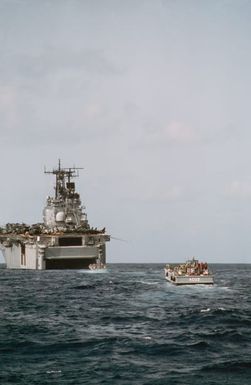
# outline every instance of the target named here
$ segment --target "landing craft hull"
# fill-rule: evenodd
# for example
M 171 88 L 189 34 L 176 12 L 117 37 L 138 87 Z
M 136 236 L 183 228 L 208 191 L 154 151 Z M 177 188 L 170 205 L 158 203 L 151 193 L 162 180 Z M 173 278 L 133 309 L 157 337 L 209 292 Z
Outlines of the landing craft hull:
M 170 282 L 175 285 L 196 285 L 201 284 L 206 285 L 210 285 L 214 284 L 214 280 L 213 276 L 210 275 L 206 276 L 174 276 L 166 275 L 166 280 Z

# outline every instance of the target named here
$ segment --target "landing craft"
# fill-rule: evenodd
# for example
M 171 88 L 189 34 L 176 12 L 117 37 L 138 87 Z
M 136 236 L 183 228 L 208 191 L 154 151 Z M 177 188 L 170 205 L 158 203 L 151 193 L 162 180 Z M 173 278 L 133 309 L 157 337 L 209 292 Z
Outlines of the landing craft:
M 209 271 L 207 263 L 200 262 L 193 257 L 192 259 L 183 264 L 172 266 L 168 264 L 164 268 L 166 280 L 176 285 L 186 285 L 205 284 L 210 285 L 214 284 L 214 278 L 211 272 Z
M 81 203 L 80 196 L 75 190 L 74 178 L 78 177 L 80 168 L 75 167 L 69 168 L 62 168 L 59 159 L 58 168 L 51 171 L 45 171 L 46 174 L 51 174 L 55 175 L 55 196 L 47 198 L 46 206 L 43 211 L 43 223 L 38 223 L 30 226 L 25 224 L 6 224 L 6 226 L 0 229 L 0 247 L 3 253 L 7 268 L 14 269 L 32 269 L 37 270 L 60 269 L 87 269 L 95 264 L 105 266 L 106 260 L 106 242 L 110 240 L 110 236 L 106 234 L 105 227 L 101 230 L 90 227 L 84 207 Z

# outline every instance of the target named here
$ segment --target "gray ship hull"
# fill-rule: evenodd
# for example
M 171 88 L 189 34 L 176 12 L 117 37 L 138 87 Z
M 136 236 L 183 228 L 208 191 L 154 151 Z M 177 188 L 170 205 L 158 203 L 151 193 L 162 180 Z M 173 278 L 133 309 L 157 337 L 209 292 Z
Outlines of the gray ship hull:
M 62 246 L 58 245 L 60 237 L 47 237 L 41 240 L 39 236 L 34 239 L 29 239 L 26 243 L 20 240 L 20 239 L 12 241 L 7 240 L 1 243 L 1 248 L 7 268 L 12 269 L 30 269 L 34 270 L 69 269 L 89 269 L 89 265 L 99 261 L 104 264 L 106 263 L 106 248 L 104 243 L 89 246 L 85 244 L 73 246 L 74 245 Z M 76 237 L 66 237 L 69 239 L 76 239 Z M 78 238 L 83 238 L 78 235 Z

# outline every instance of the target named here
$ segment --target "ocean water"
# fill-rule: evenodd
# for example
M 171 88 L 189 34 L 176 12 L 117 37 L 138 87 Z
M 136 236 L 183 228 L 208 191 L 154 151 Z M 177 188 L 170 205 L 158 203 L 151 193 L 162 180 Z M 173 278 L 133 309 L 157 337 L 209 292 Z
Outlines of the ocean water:
M 163 265 L 137 265 L 110 265 L 107 272 L 60 271 L 13 271 L 4 269 L 0 269 L 0 384 L 75 384 L 128 384 L 206 385 L 210 384 L 251 385 L 251 265 L 211 265 L 215 275 L 216 284 L 212 287 L 206 286 L 179 287 L 173 286 L 164 279 Z

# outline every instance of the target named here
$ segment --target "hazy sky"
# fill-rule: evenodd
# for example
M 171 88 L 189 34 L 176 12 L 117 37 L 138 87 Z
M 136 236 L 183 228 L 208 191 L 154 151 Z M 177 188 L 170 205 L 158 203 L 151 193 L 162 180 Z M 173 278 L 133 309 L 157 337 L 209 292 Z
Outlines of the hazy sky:
M 42 220 L 42 211 L 47 194 L 52 194 L 53 178 L 43 174 L 44 164 L 49 168 L 55 167 L 60 156 L 64 167 L 75 165 L 85 168 L 76 184 L 86 207 L 90 224 L 96 227 L 105 227 L 113 237 L 123 239 L 128 242 L 113 240 L 108 247 L 108 262 L 164 262 L 182 260 L 193 254 L 209 262 L 251 262 L 251 131 L 250 127 L 251 83 L 251 2 L 247 0 L 63 0 L 0 0 L 0 92 L 1 180 L 0 223 L 13 222 L 35 223 Z

